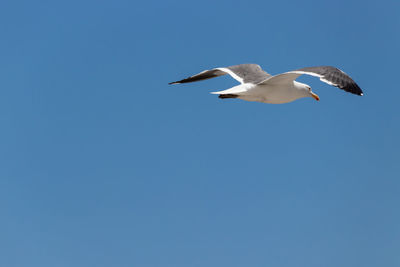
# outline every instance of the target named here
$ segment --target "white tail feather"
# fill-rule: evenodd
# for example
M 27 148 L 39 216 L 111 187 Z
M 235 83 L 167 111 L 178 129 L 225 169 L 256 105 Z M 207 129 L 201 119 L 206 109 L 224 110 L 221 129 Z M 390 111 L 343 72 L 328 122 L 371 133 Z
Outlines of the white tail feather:
M 242 93 L 247 91 L 251 88 L 255 86 L 256 85 L 250 84 L 241 84 L 228 89 L 222 91 L 212 92 L 210 93 L 213 94 L 236 94 L 240 95 Z

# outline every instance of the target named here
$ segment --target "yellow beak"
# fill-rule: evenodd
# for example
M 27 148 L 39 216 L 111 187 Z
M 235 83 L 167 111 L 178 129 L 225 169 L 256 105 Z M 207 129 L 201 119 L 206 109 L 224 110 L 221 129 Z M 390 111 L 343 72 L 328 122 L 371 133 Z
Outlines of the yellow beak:
M 310 92 L 312 97 L 316 100 L 319 101 L 320 99 L 318 95 L 312 92 Z

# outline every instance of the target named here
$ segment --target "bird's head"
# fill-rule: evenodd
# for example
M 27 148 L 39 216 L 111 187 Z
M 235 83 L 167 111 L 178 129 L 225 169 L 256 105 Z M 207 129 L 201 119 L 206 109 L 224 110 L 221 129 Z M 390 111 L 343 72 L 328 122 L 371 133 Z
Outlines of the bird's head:
M 318 101 L 320 100 L 319 96 L 313 92 L 312 91 L 311 87 L 307 85 L 306 84 L 306 89 L 305 89 L 309 95 L 311 97 Z
M 312 91 L 311 87 L 309 85 L 295 81 L 295 86 L 299 91 L 303 97 L 311 97 L 318 101 L 320 100 L 319 96 L 313 92 Z

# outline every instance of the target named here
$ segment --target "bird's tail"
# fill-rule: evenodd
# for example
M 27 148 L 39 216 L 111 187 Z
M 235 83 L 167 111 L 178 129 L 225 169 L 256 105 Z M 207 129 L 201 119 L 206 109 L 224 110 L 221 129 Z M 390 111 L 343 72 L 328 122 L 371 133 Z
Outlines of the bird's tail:
M 222 91 L 212 92 L 210 93 L 213 94 L 218 94 L 219 96 L 219 98 L 224 98 L 222 99 L 229 98 L 236 98 L 240 96 L 240 95 L 244 93 L 248 90 L 249 86 L 248 84 L 240 84 L 242 85 L 235 86 L 231 88 Z M 250 86 L 252 86 L 251 84 Z
M 218 97 L 222 99 L 232 98 L 236 98 L 239 96 L 235 94 L 219 94 L 219 95 Z

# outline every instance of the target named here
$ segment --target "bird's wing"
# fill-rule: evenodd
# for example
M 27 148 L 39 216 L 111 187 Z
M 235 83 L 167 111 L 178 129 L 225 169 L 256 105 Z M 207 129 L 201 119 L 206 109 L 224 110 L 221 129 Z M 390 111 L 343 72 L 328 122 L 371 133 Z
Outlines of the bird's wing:
M 356 84 L 352 78 L 342 71 L 334 67 L 328 66 L 321 66 L 317 67 L 307 67 L 300 69 L 276 75 L 266 79 L 258 84 L 275 84 L 290 83 L 294 81 L 298 77 L 304 74 L 319 77 L 321 81 L 333 86 L 337 87 L 351 93 L 358 95 L 363 95 L 361 88 Z
M 184 79 L 179 81 L 168 83 L 173 84 L 186 83 L 204 80 L 228 74 L 232 77 L 238 81 L 243 84 L 246 83 L 252 83 L 256 84 L 272 76 L 262 70 L 260 66 L 255 64 L 241 64 L 237 65 L 226 67 L 215 68 L 210 70 L 206 70 L 195 75 Z
M 227 72 L 219 69 L 220 68 L 214 68 L 216 69 L 206 70 L 201 72 L 197 74 L 181 80 L 173 82 L 168 83 L 170 84 L 176 84 L 194 82 L 204 80 L 220 76 L 227 74 Z

